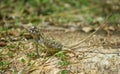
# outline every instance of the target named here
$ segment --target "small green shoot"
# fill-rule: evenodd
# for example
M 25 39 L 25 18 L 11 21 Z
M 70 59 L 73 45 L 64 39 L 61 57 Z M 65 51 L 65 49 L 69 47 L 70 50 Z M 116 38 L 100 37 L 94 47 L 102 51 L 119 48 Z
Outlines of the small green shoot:
M 58 52 L 57 55 L 60 59 L 60 62 L 59 60 L 58 65 L 60 65 L 62 67 L 68 66 L 70 63 L 66 58 L 66 55 L 62 52 Z M 67 74 L 67 70 L 63 70 L 62 69 L 61 74 Z
M 57 55 L 60 59 L 61 60 L 57 63 L 62 66 L 66 66 L 70 64 L 71 63 L 66 60 L 66 55 L 62 52 L 58 52 Z
M 12 44 L 7 47 L 9 48 L 15 48 L 17 46 L 14 44 Z
M 27 57 L 31 58 L 35 58 L 36 56 L 36 54 L 34 53 L 27 53 L 27 55 L 26 53 Z
M 68 74 L 67 71 L 68 70 L 63 70 L 62 69 L 61 74 Z
M 5 69 L 9 67 L 9 62 L 7 61 L 2 62 L 4 61 L 0 61 L 0 69 L 4 70 Z
M 18 26 L 19 24 L 19 19 L 17 18 L 15 18 L 15 26 Z
M 22 58 L 21 61 L 23 64 L 26 62 L 25 59 Z
M 62 51 L 60 52 L 58 52 L 57 55 L 61 60 L 65 60 L 66 58 L 66 57 Z
M 70 64 L 68 61 L 59 61 L 58 64 L 62 66 L 66 66 Z
M 11 59 L 14 55 L 14 52 L 9 51 L 7 54 Z

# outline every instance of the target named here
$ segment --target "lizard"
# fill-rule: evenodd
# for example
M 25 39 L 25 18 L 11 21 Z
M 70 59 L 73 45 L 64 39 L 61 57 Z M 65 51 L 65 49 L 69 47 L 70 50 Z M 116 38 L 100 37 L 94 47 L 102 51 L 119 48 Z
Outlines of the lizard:
M 41 30 L 34 26 L 30 26 L 28 29 L 28 27 L 24 27 L 30 34 L 36 42 L 37 44 L 38 45 L 39 45 L 45 49 L 47 53 L 52 55 L 60 51 L 65 51 L 66 52 L 73 53 L 75 56 L 75 54 L 72 50 L 68 50 L 70 49 L 66 47 L 60 43 L 55 40 L 47 38 Z M 38 49 L 36 49 L 37 53 L 38 56 L 39 54 L 39 53 Z M 38 48 L 38 47 L 37 46 L 37 48 Z

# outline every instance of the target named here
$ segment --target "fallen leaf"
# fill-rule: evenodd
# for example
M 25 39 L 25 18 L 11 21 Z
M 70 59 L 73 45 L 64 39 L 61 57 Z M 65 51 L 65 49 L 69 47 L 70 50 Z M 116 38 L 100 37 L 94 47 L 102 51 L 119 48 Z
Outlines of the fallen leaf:
M 0 47 L 3 47 L 7 45 L 7 43 L 0 41 Z

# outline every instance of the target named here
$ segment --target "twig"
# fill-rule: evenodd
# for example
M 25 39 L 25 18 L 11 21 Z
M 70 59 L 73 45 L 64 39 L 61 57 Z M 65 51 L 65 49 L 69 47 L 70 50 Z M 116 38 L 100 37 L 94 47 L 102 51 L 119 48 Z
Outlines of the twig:
M 108 16 L 107 16 L 104 23 L 99 27 L 96 29 L 98 30 L 96 30 L 87 37 L 77 43 L 70 46 L 69 48 L 73 49 L 80 45 L 82 43 L 90 38 L 99 30 L 104 27 L 106 22 L 109 18 L 110 16 L 111 18 L 112 14 Z

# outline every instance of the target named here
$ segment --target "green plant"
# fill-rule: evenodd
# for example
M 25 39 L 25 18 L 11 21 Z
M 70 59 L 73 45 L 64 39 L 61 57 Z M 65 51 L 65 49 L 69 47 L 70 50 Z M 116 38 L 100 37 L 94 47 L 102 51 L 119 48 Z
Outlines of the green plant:
M 120 14 L 114 14 L 109 18 L 109 22 L 112 23 L 117 23 L 119 20 Z
M 12 48 L 12 49 L 16 47 L 16 45 L 14 44 L 12 44 L 6 47 L 11 48 Z
M 25 59 L 22 58 L 21 61 L 23 64 L 26 62 Z
M 36 54 L 34 53 L 27 53 L 27 55 L 26 53 L 27 57 L 31 58 L 35 58 L 36 56 Z
M 68 74 L 67 71 L 68 70 L 63 70 L 62 69 L 61 74 Z
M 65 67 L 69 65 L 71 63 L 65 58 L 67 58 L 65 54 L 61 51 L 62 52 L 58 52 L 57 55 L 60 59 L 59 63 L 58 61 L 58 65 L 59 65 L 64 68 Z M 67 70 L 63 70 L 62 69 L 61 74 L 67 74 Z
M 8 28 L 6 27 L 0 27 L 0 32 L 4 31 L 8 31 Z
M 10 51 L 7 53 L 8 56 L 12 58 L 14 56 L 14 52 Z
M 0 69 L 3 70 L 9 67 L 9 62 L 7 61 L 0 61 Z
M 15 25 L 18 26 L 19 24 L 19 19 L 17 18 L 15 18 Z
M 70 64 L 69 60 L 68 62 L 67 60 L 67 56 L 61 51 L 57 53 L 57 57 L 61 58 L 59 59 L 61 60 L 57 63 L 62 66 L 66 66 Z
M 14 68 L 12 68 L 9 70 L 13 73 L 11 74 L 17 74 L 17 73 Z

